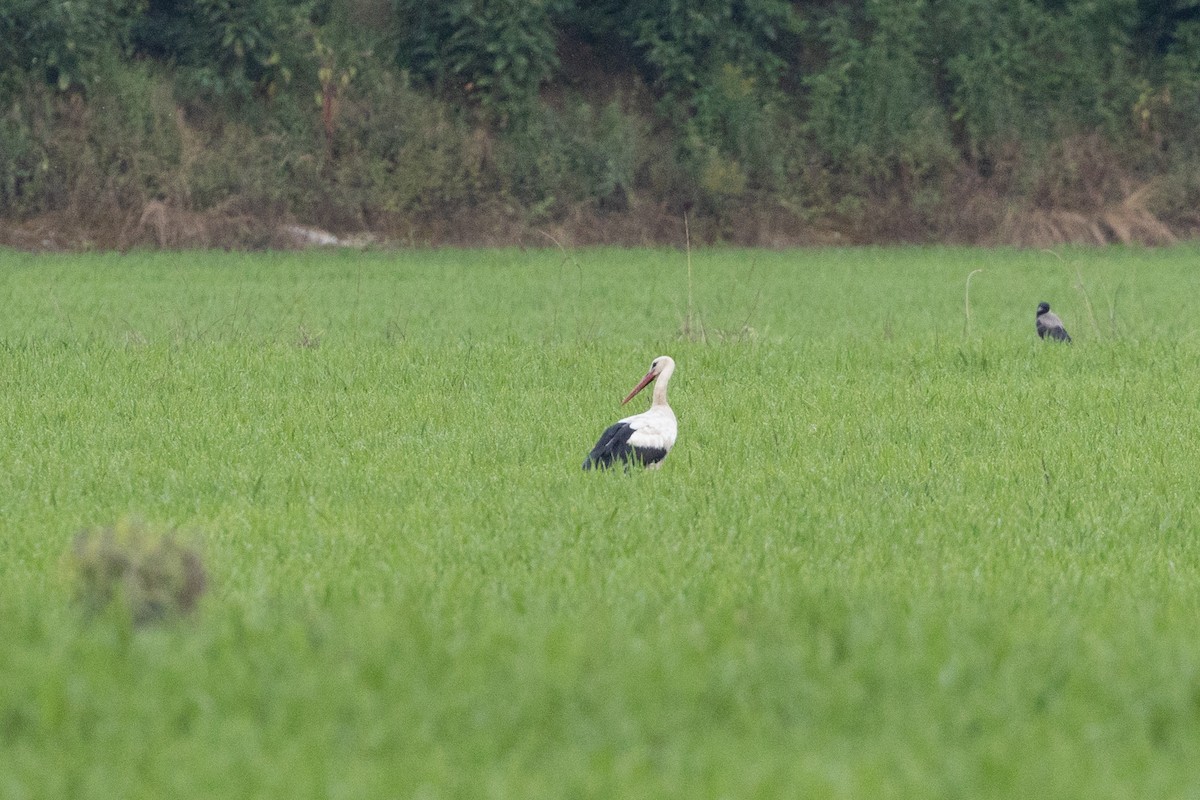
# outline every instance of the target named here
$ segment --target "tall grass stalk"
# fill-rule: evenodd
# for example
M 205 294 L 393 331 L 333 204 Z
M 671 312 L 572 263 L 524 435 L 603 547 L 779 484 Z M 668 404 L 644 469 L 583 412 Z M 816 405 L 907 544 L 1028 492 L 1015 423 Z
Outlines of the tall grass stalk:
M 975 275 L 984 271 L 982 268 L 977 268 L 968 274 L 965 282 L 964 299 L 964 337 L 969 338 L 971 333 L 971 321 L 970 290 L 971 280 Z
M 702 341 L 706 338 L 704 328 L 695 312 L 693 285 L 693 272 L 692 255 L 688 215 L 685 210 L 683 217 L 685 233 L 686 283 L 686 314 L 682 333 L 685 339 Z

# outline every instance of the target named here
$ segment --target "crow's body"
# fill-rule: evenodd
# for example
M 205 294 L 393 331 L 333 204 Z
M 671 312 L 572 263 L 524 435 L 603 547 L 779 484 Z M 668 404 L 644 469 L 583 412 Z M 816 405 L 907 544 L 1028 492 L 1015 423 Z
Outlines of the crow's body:
M 1070 342 L 1071 338 L 1065 329 L 1061 320 L 1057 315 L 1050 311 L 1049 303 L 1043 302 L 1038 305 L 1036 320 L 1036 328 L 1039 337 L 1043 339 L 1049 336 L 1052 340 Z

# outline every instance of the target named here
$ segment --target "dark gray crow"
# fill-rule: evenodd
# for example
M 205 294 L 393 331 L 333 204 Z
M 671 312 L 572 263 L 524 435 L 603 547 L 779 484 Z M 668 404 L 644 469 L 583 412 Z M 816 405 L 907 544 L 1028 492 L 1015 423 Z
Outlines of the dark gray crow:
M 1061 320 L 1058 316 L 1050 311 L 1050 305 L 1045 302 L 1040 302 L 1037 309 L 1036 327 L 1039 337 L 1044 339 L 1048 336 L 1052 339 L 1060 341 L 1071 342 L 1071 337 L 1065 329 Z

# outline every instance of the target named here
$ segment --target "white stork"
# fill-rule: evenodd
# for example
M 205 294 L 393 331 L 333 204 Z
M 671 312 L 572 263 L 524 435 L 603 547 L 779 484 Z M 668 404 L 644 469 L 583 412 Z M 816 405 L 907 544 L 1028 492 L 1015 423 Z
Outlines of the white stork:
M 656 380 L 651 407 L 648 411 L 621 419 L 606 429 L 583 463 L 583 469 L 611 467 L 618 460 L 627 466 L 632 463 L 652 468 L 658 468 L 673 446 L 677 436 L 677 423 L 675 415 L 667 402 L 667 386 L 675 368 L 675 361 L 666 355 L 653 360 L 650 370 L 624 399 L 622 405 L 628 402 L 651 382 Z

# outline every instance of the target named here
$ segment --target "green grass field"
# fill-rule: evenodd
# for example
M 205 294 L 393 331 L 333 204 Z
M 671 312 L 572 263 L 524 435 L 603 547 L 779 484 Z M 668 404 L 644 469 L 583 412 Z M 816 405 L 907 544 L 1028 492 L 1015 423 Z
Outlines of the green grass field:
M 299 798 L 1200 797 L 1200 410 L 1200 250 L 1068 250 L 1055 253 L 917 248 L 767 252 L 712 249 L 693 254 L 694 312 L 688 338 L 685 255 L 672 251 L 444 251 L 398 253 L 0 255 L 0 798 Z M 88 619 L 74 604 L 65 555 L 76 532 L 131 516 L 188 531 L 202 550 L 212 585 L 193 618 L 133 630 L 114 615 Z M 605 425 L 649 402 L 617 403 L 660 353 L 679 362 L 670 397 L 680 421 L 680 440 L 660 472 L 582 473 L 581 461 Z M 1076 339 L 1067 347 L 1034 337 L 1034 307 L 1048 299 Z M 971 278 L 969 331 L 964 313 L 964 281 Z

